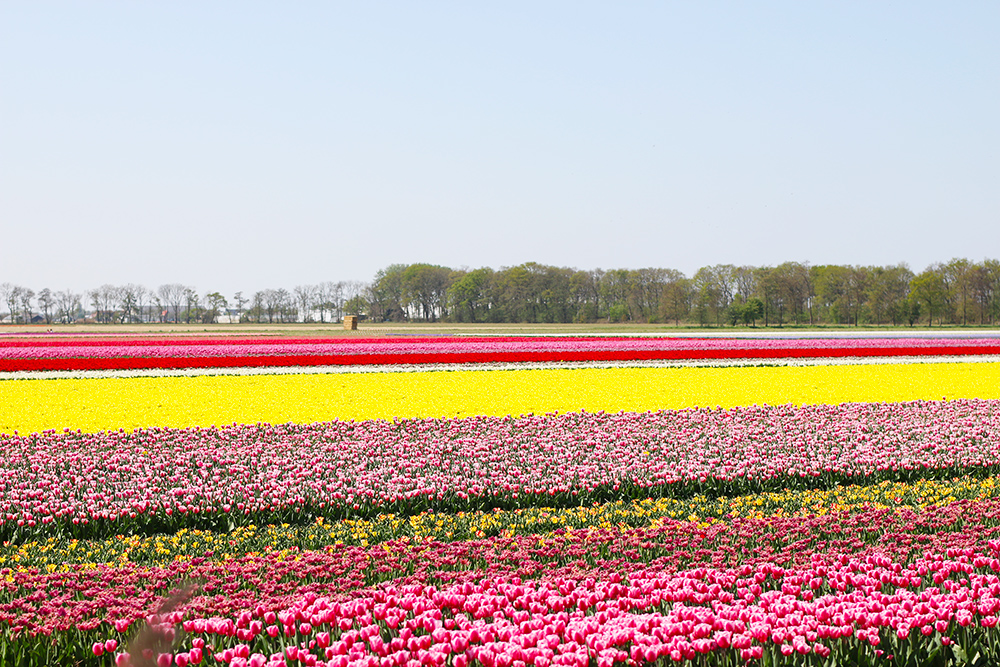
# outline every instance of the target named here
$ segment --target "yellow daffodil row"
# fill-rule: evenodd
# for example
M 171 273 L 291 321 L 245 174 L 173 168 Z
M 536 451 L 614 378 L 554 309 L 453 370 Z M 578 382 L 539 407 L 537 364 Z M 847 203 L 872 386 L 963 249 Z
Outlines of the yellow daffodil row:
M 943 481 L 924 480 L 912 483 L 884 482 L 876 485 L 840 487 L 830 490 L 786 491 L 728 498 L 648 499 L 564 509 L 538 508 L 480 513 L 437 514 L 428 513 L 415 516 L 383 515 L 371 520 L 318 521 L 304 526 L 283 525 L 238 527 L 228 533 L 184 529 L 172 535 L 142 536 L 119 536 L 111 539 L 83 541 L 53 539 L 16 545 L 5 545 L 0 551 L 0 569 L 37 568 L 50 571 L 81 563 L 113 565 L 119 563 L 162 564 L 173 560 L 206 557 L 228 559 L 271 550 L 296 549 L 312 550 L 342 544 L 364 547 L 400 538 L 446 541 L 518 534 L 545 534 L 560 529 L 575 529 L 655 526 L 669 519 L 707 523 L 739 517 L 760 518 L 778 516 L 819 515 L 862 508 L 924 508 L 931 505 L 943 506 L 960 499 L 980 500 L 1000 496 L 1000 477 L 982 479 L 966 478 Z
M 1000 363 L 870 364 L 869 365 L 633 368 L 609 368 L 271 375 L 233 375 L 174 377 L 41 379 L 0 380 L 0 433 L 24 433 L 67 428 L 89 432 L 157 426 L 182 427 L 264 422 L 275 423 L 406 417 L 453 417 L 603 410 L 608 412 L 765 404 L 808 404 L 954 398 L 1000 398 Z

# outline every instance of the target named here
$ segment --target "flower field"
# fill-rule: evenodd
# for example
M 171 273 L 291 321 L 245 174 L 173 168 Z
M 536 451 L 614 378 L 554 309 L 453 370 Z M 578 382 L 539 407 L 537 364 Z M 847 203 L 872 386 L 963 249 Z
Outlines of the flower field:
M 1000 338 L 747 339 L 569 338 L 394 339 L 132 338 L 37 336 L 1 340 L 0 416 L 0 665 L 320 665 L 340 667 L 637 667 L 641 665 L 1000 665 L 1000 363 L 969 356 L 996 354 Z M 605 368 L 384 369 L 382 364 L 615 361 Z M 127 376 L 126 370 L 271 367 L 270 373 Z M 732 366 L 650 368 L 633 365 L 648 359 L 730 359 Z M 792 365 L 789 358 L 902 357 L 886 363 Z M 290 372 L 286 367 L 357 366 L 356 372 Z M 754 358 L 774 359 L 773 365 L 739 365 Z

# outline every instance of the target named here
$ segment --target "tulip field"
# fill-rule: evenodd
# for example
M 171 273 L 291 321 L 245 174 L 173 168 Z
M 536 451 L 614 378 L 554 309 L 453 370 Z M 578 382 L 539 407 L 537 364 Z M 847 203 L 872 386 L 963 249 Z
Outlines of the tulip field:
M 0 665 L 438 667 L 521 667 L 999 665 L 1000 652 L 1000 338 L 993 335 L 741 338 L 458 336 L 308 338 L 55 333 L 0 335 Z

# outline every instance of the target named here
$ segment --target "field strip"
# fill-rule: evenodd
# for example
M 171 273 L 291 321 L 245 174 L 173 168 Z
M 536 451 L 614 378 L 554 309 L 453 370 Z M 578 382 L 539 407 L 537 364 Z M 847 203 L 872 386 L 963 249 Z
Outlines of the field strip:
M 155 369 L 86 370 L 70 371 L 26 371 L 0 372 L 0 381 L 9 380 L 166 377 L 275 375 L 442 372 L 457 371 L 495 371 L 558 369 L 671 368 L 751 367 L 768 366 L 806 366 L 895 364 L 988 363 L 1000 363 L 1000 355 L 951 355 L 947 356 L 877 357 L 834 357 L 800 358 L 647 360 L 567 362 L 516 362 L 451 364 L 370 364 L 317 366 L 285 366 Z
M 595 368 L 514 370 L 501 373 L 485 370 L 407 373 L 353 373 L 68 379 L 0 382 L 0 433 L 24 433 L 67 428 L 91 431 L 145 427 L 182 427 L 264 422 L 277 423 L 379 418 L 496 416 L 585 410 L 613 412 L 761 404 L 811 404 L 853 402 L 891 402 L 967 398 L 1000 399 L 1000 363 L 964 363 L 923 363 L 844 365 L 635 368 Z

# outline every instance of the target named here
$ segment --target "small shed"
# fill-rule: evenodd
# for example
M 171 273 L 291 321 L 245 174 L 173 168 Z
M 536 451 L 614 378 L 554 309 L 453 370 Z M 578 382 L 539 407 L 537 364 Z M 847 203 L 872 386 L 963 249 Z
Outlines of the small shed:
M 347 315 L 343 317 L 344 330 L 357 330 L 358 321 L 358 317 L 354 315 Z

